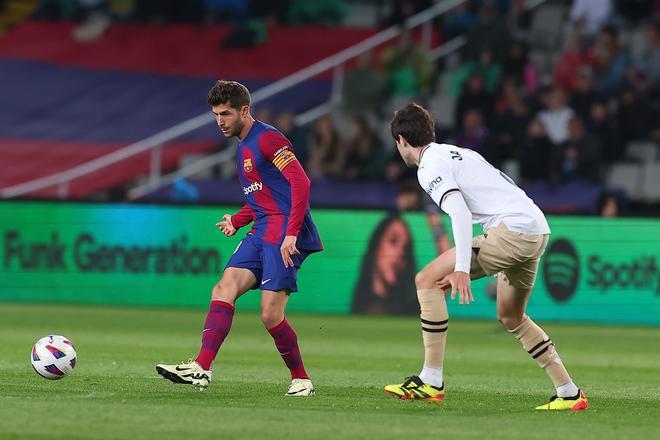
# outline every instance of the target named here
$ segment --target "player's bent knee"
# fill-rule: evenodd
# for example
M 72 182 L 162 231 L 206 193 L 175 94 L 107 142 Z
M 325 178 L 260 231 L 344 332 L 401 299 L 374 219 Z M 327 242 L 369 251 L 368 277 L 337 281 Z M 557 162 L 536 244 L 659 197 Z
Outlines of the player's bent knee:
M 212 293 L 212 300 L 220 300 L 231 303 L 233 304 L 236 299 L 238 295 L 238 291 L 236 286 L 231 283 L 223 282 L 222 280 L 213 287 Z
M 426 272 L 422 270 L 416 274 L 415 279 L 415 283 L 417 290 L 433 288 L 435 280 L 431 279 Z
M 268 307 L 262 307 L 261 312 L 261 319 L 263 323 L 266 328 L 270 328 L 274 327 L 280 323 L 285 318 L 282 312 L 278 308 L 272 307 L 274 308 Z

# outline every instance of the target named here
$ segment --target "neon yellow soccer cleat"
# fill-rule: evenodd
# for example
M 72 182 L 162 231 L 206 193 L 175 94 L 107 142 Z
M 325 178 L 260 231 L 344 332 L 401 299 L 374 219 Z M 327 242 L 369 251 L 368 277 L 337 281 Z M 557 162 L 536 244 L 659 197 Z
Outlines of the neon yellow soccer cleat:
M 390 394 L 405 400 L 421 400 L 435 402 L 439 402 L 444 400 L 444 386 L 439 388 L 429 384 L 424 383 L 418 376 L 410 376 L 401 384 L 396 384 L 388 385 L 383 389 Z
M 585 410 L 589 408 L 588 401 L 583 391 L 579 390 L 578 394 L 573 397 L 561 397 L 553 396 L 547 404 L 536 407 L 536 410 L 572 410 L 574 411 Z

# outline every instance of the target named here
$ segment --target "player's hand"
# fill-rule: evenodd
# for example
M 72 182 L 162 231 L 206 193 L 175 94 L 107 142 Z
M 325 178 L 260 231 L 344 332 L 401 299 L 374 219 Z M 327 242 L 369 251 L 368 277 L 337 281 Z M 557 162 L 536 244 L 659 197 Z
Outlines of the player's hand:
M 472 294 L 470 285 L 471 281 L 468 273 L 458 271 L 460 272 L 453 272 L 435 283 L 443 290 L 450 288 L 451 286 L 451 299 L 454 300 L 457 292 L 459 292 L 459 304 L 469 304 L 470 302 L 474 302 L 474 298 Z
M 231 237 L 232 236 L 237 232 L 236 228 L 234 228 L 231 222 L 231 215 L 227 214 L 226 214 L 224 215 L 223 216 L 223 221 L 216 223 L 216 227 L 218 227 L 227 237 Z
M 294 263 L 292 259 L 292 255 L 300 255 L 300 251 L 296 247 L 297 236 L 285 236 L 285 237 L 281 246 L 281 251 L 282 257 L 285 267 L 294 267 Z

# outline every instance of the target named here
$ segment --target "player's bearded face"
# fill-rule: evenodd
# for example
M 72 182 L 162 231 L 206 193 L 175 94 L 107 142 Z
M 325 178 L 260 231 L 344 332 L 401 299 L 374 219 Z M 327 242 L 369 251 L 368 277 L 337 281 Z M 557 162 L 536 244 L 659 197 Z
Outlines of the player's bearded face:
M 227 137 L 231 137 L 238 136 L 244 127 L 243 116 L 243 111 L 235 109 L 228 105 L 223 104 L 212 107 L 212 110 L 215 115 L 217 125 L 222 133 Z

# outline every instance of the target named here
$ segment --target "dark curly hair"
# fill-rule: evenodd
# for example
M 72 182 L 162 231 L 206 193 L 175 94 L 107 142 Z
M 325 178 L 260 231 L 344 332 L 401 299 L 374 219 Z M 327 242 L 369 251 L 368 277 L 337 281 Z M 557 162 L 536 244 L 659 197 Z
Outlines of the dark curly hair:
M 234 109 L 239 110 L 245 105 L 250 105 L 250 93 L 246 86 L 236 81 L 218 80 L 209 91 L 207 101 L 210 106 L 216 106 L 222 104 L 227 104 Z
M 435 141 L 435 130 L 433 117 L 425 108 L 415 103 L 410 103 L 396 112 L 390 125 L 392 137 L 397 141 L 401 134 L 412 147 L 423 147 Z

